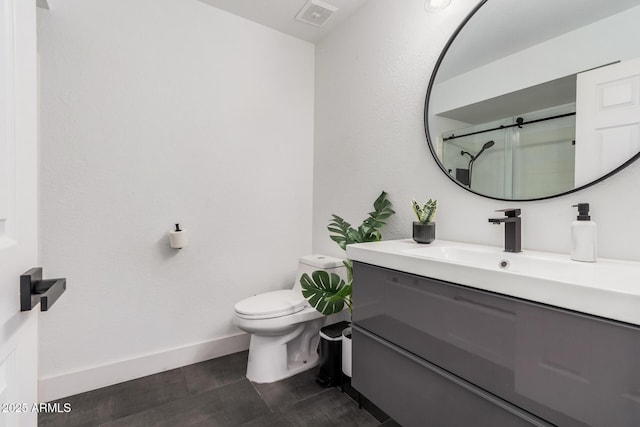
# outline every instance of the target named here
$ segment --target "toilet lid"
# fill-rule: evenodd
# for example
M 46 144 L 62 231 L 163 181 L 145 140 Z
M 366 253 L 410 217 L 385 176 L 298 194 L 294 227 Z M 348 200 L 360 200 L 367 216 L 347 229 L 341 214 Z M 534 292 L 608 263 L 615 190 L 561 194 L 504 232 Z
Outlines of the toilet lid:
M 264 318 L 270 318 L 283 316 L 295 313 L 304 309 L 306 305 L 306 300 L 299 291 L 289 290 L 279 290 L 256 295 L 245 299 L 239 302 L 235 306 L 236 313 L 245 316 Z

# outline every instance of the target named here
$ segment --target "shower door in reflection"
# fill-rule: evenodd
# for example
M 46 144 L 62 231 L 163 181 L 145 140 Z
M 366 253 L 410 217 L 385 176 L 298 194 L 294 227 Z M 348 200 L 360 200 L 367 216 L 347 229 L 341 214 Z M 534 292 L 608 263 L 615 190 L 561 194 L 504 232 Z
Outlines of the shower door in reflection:
M 455 131 L 442 135 L 441 156 L 448 171 L 459 182 L 477 192 L 497 198 L 516 199 L 529 199 L 543 197 L 551 192 L 555 194 L 574 189 L 575 153 L 575 103 L 511 117 L 491 122 L 462 127 Z

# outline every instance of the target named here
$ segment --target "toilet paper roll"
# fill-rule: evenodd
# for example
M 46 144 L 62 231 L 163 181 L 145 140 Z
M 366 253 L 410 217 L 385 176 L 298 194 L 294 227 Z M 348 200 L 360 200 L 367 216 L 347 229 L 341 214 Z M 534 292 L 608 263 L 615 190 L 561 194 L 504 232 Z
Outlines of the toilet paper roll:
M 169 233 L 170 244 L 171 248 L 180 249 L 186 247 L 188 243 L 188 238 L 186 230 L 174 231 L 176 230 L 171 230 Z

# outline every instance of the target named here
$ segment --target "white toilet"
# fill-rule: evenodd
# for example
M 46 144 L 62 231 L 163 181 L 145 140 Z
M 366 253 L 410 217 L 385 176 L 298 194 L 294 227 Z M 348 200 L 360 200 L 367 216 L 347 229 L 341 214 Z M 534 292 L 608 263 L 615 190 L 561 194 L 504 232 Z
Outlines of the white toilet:
M 255 383 L 270 383 L 289 377 L 316 366 L 318 362 L 317 348 L 319 341 L 319 331 L 324 323 L 325 316 L 309 305 L 301 293 L 300 278 L 304 272 L 310 275 L 313 271 L 320 270 L 338 274 L 346 280 L 346 270 L 341 259 L 320 255 L 309 255 L 300 258 L 297 277 L 292 289 L 273 291 L 246 298 L 235 305 L 234 322 L 241 329 L 251 334 L 248 363 L 246 377 Z

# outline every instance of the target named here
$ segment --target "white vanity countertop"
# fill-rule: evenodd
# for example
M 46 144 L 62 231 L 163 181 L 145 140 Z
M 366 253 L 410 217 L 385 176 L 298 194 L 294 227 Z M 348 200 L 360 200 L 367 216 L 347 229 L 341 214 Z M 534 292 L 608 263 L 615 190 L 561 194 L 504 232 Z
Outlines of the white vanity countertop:
M 503 248 L 438 240 L 430 244 L 418 244 L 410 239 L 348 245 L 346 254 L 352 260 L 437 279 L 564 308 L 633 324 L 640 325 L 640 262 L 606 259 L 599 259 L 594 263 L 573 262 L 568 255 L 524 250 L 520 253 L 506 253 Z M 500 267 L 501 261 L 507 261 L 507 268 Z

